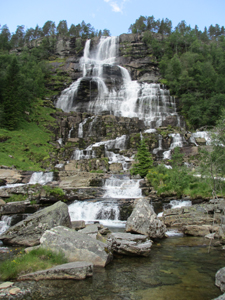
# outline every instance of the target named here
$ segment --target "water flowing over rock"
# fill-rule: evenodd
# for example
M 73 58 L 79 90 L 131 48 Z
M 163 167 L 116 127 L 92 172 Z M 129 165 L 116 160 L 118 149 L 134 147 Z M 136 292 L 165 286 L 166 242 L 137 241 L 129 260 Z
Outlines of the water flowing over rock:
M 138 199 L 137 203 L 131 215 L 127 220 L 126 227 L 126 232 L 130 232 L 143 234 L 146 235 L 151 238 L 161 238 L 165 237 L 166 227 L 163 222 L 160 221 L 157 217 L 154 211 L 152 206 L 149 204 L 149 200 L 144 198 L 140 198 L 142 199 Z
M 59 225 L 71 227 L 71 223 L 67 205 L 62 202 L 58 202 L 53 205 L 43 209 L 26 218 L 26 219 L 9 228 L 6 232 L 1 235 L 0 238 L 5 244 L 11 245 L 15 245 L 32 246 L 40 244 L 40 239 L 43 233 L 47 230 Z
M 113 233 L 108 237 L 108 242 L 114 252 L 125 255 L 138 256 L 149 256 L 152 244 L 152 241 L 149 240 L 147 236 L 143 235 L 134 234 L 126 233 Z
M 41 246 L 52 250 L 53 251 L 58 252 L 60 251 L 64 253 L 69 262 L 82 261 L 92 262 L 94 266 L 104 267 L 112 260 L 112 256 L 106 244 L 92 238 L 85 234 L 82 234 L 71 229 L 61 226 L 59 226 L 46 231 L 45 231 L 40 240 Z
M 80 68 L 83 72 L 83 76 L 73 83 L 70 87 L 63 91 L 57 102 L 56 107 L 60 108 L 66 112 L 74 111 L 81 112 L 89 112 L 98 115 L 105 111 L 116 116 L 133 117 L 137 117 L 145 122 L 149 127 L 162 125 L 166 118 L 175 116 L 176 122 L 175 126 L 179 126 L 179 122 L 176 111 L 176 104 L 174 98 L 169 95 L 169 91 L 159 84 L 153 83 L 142 83 L 132 80 L 127 69 L 118 65 L 117 61 L 119 42 L 118 37 L 102 37 L 96 48 L 91 48 L 91 41 L 87 40 L 84 51 L 84 54 L 80 61 Z

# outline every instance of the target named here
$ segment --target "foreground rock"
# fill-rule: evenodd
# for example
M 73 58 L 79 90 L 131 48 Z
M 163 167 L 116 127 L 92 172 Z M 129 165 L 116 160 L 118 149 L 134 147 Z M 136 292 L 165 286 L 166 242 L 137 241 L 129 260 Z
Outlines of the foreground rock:
M 69 263 L 57 266 L 56 267 L 45 270 L 43 270 L 28 274 L 19 276 L 18 280 L 34 280 L 36 281 L 50 279 L 50 280 L 59 279 L 72 279 L 79 280 L 84 279 L 87 277 L 93 276 L 93 264 L 88 262 L 71 262 L 73 263 Z
M 30 246 L 39 245 L 41 237 L 45 231 L 59 225 L 71 227 L 71 223 L 67 205 L 62 202 L 58 202 L 53 205 L 46 208 L 35 213 L 24 220 L 9 228 L 4 234 L 0 235 L 0 239 L 6 244 L 11 245 L 17 245 Z
M 161 238 L 165 237 L 166 227 L 163 222 L 160 221 L 154 211 L 148 200 L 144 198 L 140 198 L 137 203 L 131 215 L 127 220 L 126 227 L 126 232 L 130 232 L 139 233 L 147 236 L 151 238 Z
M 223 268 L 222 268 L 218 271 L 217 272 L 215 276 L 215 285 L 219 287 L 222 292 L 225 292 L 225 267 Z
M 108 237 L 108 242 L 114 252 L 125 255 L 138 256 L 149 256 L 152 244 L 152 241 L 148 239 L 148 237 L 144 235 L 133 234 L 127 233 L 113 233 Z
M 72 262 L 77 261 L 84 261 L 91 262 L 95 266 L 105 267 L 112 259 L 112 255 L 109 250 L 106 244 L 94 239 L 86 234 L 82 234 L 71 229 L 61 226 L 59 226 L 46 231 L 43 235 L 40 240 L 41 246 L 49 249 L 56 252 L 63 252 L 68 261 Z

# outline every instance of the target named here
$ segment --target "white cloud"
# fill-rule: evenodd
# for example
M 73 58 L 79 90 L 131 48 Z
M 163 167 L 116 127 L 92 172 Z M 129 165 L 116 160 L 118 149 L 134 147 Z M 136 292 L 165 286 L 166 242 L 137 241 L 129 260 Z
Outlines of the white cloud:
M 112 11 L 117 12 L 123 13 L 124 3 L 129 0 L 124 0 L 120 1 L 119 5 L 118 2 L 119 1 L 107 0 L 103 0 L 108 3 L 110 3 L 108 4 L 112 7 Z

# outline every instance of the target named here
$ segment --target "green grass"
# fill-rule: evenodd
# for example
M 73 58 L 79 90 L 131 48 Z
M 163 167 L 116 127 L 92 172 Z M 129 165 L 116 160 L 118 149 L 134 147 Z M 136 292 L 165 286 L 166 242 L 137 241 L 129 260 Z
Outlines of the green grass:
M 0 276 L 1 280 L 11 280 L 17 278 L 21 274 L 25 274 L 37 271 L 42 270 L 48 269 L 61 264 L 67 263 L 66 259 L 62 253 L 55 253 L 47 249 L 39 248 L 40 249 L 35 249 L 30 252 L 26 255 L 22 250 L 12 261 L 11 259 L 7 260 L 0 264 Z
M 13 194 L 11 197 L 7 198 L 4 200 L 6 203 L 10 202 L 14 202 L 23 201 L 27 199 L 27 195 L 17 194 Z
M 0 129 L 0 140 L 3 140 L 0 143 L 0 165 L 5 165 L 10 167 L 14 166 L 18 169 L 25 170 L 29 170 L 36 171 L 44 169 L 48 166 L 50 160 L 49 153 L 53 151 L 53 146 L 48 142 L 51 141 L 51 132 L 47 130 L 47 126 L 55 126 L 55 120 L 50 115 L 54 110 L 50 108 L 42 106 L 44 101 L 40 100 L 34 104 L 33 111 L 29 116 L 29 120 L 23 122 L 17 130 L 11 131 L 4 129 Z

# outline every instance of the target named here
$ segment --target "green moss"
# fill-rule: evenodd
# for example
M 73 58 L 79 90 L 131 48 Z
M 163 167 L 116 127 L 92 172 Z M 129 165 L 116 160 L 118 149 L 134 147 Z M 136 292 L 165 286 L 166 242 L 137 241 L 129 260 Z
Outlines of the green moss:
M 27 195 L 17 194 L 12 194 L 8 199 L 7 197 L 4 201 L 7 203 L 10 202 L 14 202 L 23 201 L 27 199 Z

